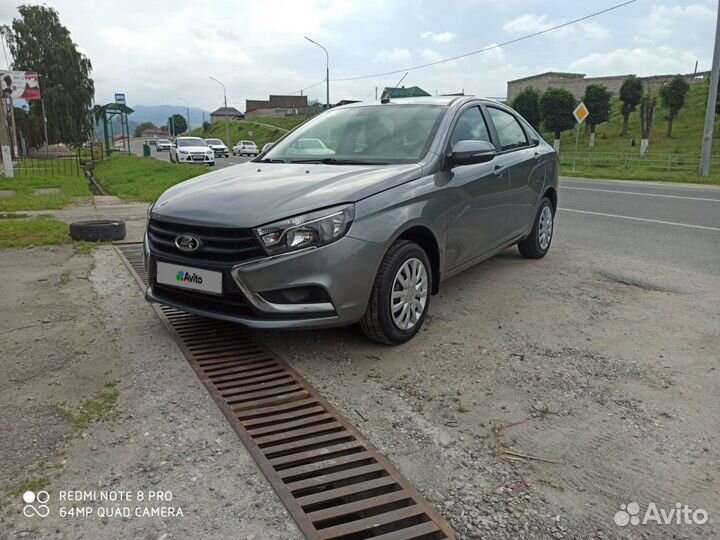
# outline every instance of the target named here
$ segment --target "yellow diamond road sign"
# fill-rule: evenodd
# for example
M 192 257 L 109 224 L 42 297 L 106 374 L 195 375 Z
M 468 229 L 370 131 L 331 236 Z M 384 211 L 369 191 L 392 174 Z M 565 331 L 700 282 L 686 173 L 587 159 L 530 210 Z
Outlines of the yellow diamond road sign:
M 583 102 L 582 102 L 574 109 L 573 114 L 576 119 L 578 123 L 582 123 L 589 115 L 589 111 Z

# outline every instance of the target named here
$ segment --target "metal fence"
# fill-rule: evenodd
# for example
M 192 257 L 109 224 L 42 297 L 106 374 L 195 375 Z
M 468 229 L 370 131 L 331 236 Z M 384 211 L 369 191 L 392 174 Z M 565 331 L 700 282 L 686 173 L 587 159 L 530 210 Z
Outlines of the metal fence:
M 85 154 L 81 151 L 85 149 L 79 149 L 74 151 L 69 150 L 61 152 L 42 152 L 20 156 L 14 160 L 14 167 L 16 176 L 31 175 L 51 175 L 78 176 L 82 174 L 82 166 L 86 159 L 88 160 L 93 159 Z
M 571 172 L 575 170 L 594 169 L 618 169 L 664 173 L 681 173 L 690 174 L 698 172 L 700 159 L 700 154 L 651 153 L 646 157 L 641 157 L 638 151 L 630 153 L 595 152 L 587 151 L 565 151 L 560 154 L 561 164 L 564 172 Z M 720 154 L 712 158 L 711 173 L 720 174 Z

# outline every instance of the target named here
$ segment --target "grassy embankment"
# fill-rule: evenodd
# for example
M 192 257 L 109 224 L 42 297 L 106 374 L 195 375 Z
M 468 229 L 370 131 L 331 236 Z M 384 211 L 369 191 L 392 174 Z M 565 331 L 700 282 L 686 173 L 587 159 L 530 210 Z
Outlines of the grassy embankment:
M 177 183 L 214 170 L 205 166 L 179 165 L 151 158 L 116 154 L 110 158 L 98 163 L 94 173 L 97 181 L 111 194 L 125 199 L 152 202 L 163 192 Z
M 274 142 L 282 136 L 286 131 L 291 129 L 308 119 L 311 116 L 302 115 L 287 117 L 264 117 L 255 119 L 251 121 L 234 121 L 228 122 L 231 145 L 235 144 L 240 140 L 253 140 L 259 148 L 269 142 Z M 191 135 L 206 138 L 218 138 L 226 142 L 226 123 L 221 121 L 212 124 L 208 130 L 198 128 L 192 131 Z
M 641 159 L 639 146 L 641 137 L 640 114 L 638 109 L 630 115 L 628 136 L 621 136 L 623 119 L 620 110 L 622 104 L 616 98 L 613 102 L 611 120 L 597 126 L 595 148 L 588 148 L 589 137 L 583 127 L 581 127 L 576 166 L 576 172 L 572 173 L 573 157 L 575 146 L 575 130 L 565 131 L 561 137 L 561 174 L 571 176 L 647 180 L 658 180 L 720 184 L 720 120 L 716 120 L 713 159 L 710 178 L 704 178 L 697 175 L 703 131 L 706 98 L 708 88 L 706 84 L 691 85 L 685 105 L 675 119 L 671 139 L 666 136 L 668 111 L 658 105 L 650 138 L 649 158 Z M 553 138 L 550 133 L 542 133 L 546 140 L 551 142 Z M 630 146 L 633 138 L 637 146 Z

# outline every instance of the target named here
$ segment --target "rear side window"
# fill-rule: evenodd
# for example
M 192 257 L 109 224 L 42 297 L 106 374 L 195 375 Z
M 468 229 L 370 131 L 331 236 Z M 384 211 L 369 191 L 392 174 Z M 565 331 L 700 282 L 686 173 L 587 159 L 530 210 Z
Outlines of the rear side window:
M 508 150 L 528 146 L 528 141 L 525 133 L 517 119 L 511 114 L 499 109 L 492 107 L 487 107 L 498 135 L 499 140 L 502 150 Z
M 479 107 L 472 107 L 462 113 L 453 131 L 451 138 L 451 147 L 461 140 L 475 140 L 491 142 L 491 140 L 487 126 Z

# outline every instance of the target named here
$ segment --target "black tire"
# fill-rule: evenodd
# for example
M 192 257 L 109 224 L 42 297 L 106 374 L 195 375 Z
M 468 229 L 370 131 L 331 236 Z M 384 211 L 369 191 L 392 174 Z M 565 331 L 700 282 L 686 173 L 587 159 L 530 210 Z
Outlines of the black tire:
M 544 257 L 549 251 L 554 233 L 554 210 L 551 202 L 546 196 L 541 202 L 535 217 L 532 230 L 529 236 L 518 243 L 518 248 L 520 253 L 524 258 L 533 259 L 539 259 Z M 550 237 L 545 246 L 541 245 L 540 223 L 543 212 L 548 207 L 552 219 Z
M 432 277 L 431 266 L 427 255 L 423 249 L 415 243 L 405 240 L 399 240 L 392 245 L 386 254 L 377 273 L 366 311 L 359 325 L 367 337 L 377 342 L 389 345 L 398 345 L 406 342 L 413 338 L 419 331 L 423 324 L 429 308 L 432 288 Z M 391 295 L 395 278 L 402 265 L 411 258 L 416 258 L 423 264 L 428 278 L 427 289 L 428 293 L 423 312 L 416 324 L 409 330 L 402 330 L 394 323 L 391 312 Z
M 94 221 L 84 221 L 71 223 L 69 227 L 70 236 L 73 240 L 94 242 L 99 241 L 116 241 L 124 239 L 126 235 L 126 226 L 123 221 L 109 220 L 98 220 Z

